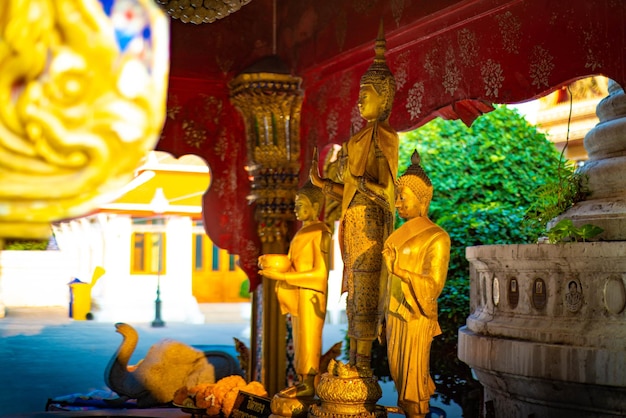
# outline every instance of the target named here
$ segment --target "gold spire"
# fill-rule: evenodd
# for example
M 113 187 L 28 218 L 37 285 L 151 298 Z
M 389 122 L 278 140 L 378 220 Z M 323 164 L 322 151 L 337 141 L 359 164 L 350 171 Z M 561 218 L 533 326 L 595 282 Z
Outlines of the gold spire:
M 375 56 L 374 61 L 363 75 L 361 79 L 361 85 L 368 84 L 373 84 L 375 85 L 385 81 L 393 82 L 395 91 L 395 80 L 393 75 L 387 65 L 385 56 L 386 50 L 386 40 L 384 36 L 383 22 L 381 18 L 377 39 L 374 46 Z
M 374 62 L 380 62 L 385 63 L 386 41 L 384 34 L 383 22 L 382 18 L 379 25 L 379 29 L 376 41 L 375 42 L 375 57 Z

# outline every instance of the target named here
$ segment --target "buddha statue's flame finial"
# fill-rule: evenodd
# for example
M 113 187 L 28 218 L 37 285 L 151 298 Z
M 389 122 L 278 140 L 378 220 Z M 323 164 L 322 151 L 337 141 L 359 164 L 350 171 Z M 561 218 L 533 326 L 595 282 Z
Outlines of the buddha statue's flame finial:
M 411 157 L 411 164 L 401 176 L 397 179 L 396 183 L 397 187 L 406 186 L 421 200 L 431 202 L 433 191 L 433 187 L 431 181 L 421 165 L 421 158 L 416 148 Z
M 385 56 L 386 50 L 386 40 L 384 36 L 383 21 L 381 20 L 377 37 L 374 48 L 375 52 L 375 56 L 374 61 L 363 75 L 361 79 L 361 85 L 368 84 L 374 84 L 375 86 L 381 82 L 385 81 L 389 82 L 389 81 L 393 82 L 395 89 L 395 80 L 393 75 L 387 65 Z
M 379 62 L 386 63 L 385 55 L 386 49 L 386 40 L 384 36 L 383 20 L 381 19 L 379 26 L 379 29 L 376 41 L 375 42 L 375 57 L 374 61 Z

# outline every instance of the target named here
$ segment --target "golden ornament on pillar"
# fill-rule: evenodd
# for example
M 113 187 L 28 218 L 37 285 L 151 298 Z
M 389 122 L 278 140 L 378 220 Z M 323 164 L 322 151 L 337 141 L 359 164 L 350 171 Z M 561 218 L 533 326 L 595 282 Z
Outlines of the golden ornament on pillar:
M 184 23 L 191 23 L 195 24 L 210 23 L 223 18 L 237 11 L 252 0 L 155 0 L 172 18 L 179 19 Z
M 258 232 L 263 244 L 285 244 L 283 250 L 286 250 L 287 223 L 294 220 L 294 200 L 299 180 L 300 158 L 300 114 L 304 91 L 300 90 L 301 78 L 292 76 L 285 71 L 282 64 L 274 57 L 269 57 L 239 75 L 230 83 L 231 101 L 239 109 L 245 120 L 248 159 L 247 168 L 252 180 L 252 191 L 248 199 L 257 206 Z
M 166 15 L 150 0 L 116 0 L 101 3 L 97 0 L 9 0 L 0 10 L 0 94 L 3 103 L 0 110 L 0 237 L 44 239 L 51 234 L 49 223 L 64 218 L 83 215 L 111 199 L 111 194 L 129 182 L 142 159 L 156 144 L 164 122 L 168 71 L 169 30 Z

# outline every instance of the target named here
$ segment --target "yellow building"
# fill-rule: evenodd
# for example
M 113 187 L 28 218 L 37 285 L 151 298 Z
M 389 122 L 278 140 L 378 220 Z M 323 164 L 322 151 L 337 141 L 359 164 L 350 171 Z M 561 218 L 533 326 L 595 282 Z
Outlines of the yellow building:
M 160 242 L 167 252 L 167 236 L 162 231 L 155 234 L 148 231 L 142 232 L 140 225 L 163 224 L 166 219 L 173 216 L 188 217 L 193 223 L 191 240 L 192 244 L 191 262 L 192 266 L 192 292 L 198 303 L 226 303 L 248 301 L 247 296 L 242 297 L 242 288 L 247 289 L 247 276 L 237 265 L 238 257 L 214 245 L 204 231 L 201 214 L 202 196 L 210 185 L 210 171 L 206 164 L 200 157 L 189 155 L 176 159 L 169 154 L 162 152 L 154 151 L 149 154 L 145 164 L 137 171 L 137 176 L 114 202 L 103 206 L 99 212 L 131 215 L 136 230 L 133 234 L 131 254 L 133 274 L 151 273 L 146 271 L 147 266 L 158 266 L 146 249 L 151 246 L 158 249 Z
M 533 122 L 537 124 L 539 130 L 546 133 L 548 137 L 560 151 L 564 151 L 564 155 L 567 159 L 579 162 L 587 161 L 587 153 L 583 144 L 584 137 L 599 121 L 595 111 L 600 100 L 608 95 L 608 78 L 601 76 L 595 76 L 578 80 L 550 94 L 543 97 L 537 101 L 536 118 Z

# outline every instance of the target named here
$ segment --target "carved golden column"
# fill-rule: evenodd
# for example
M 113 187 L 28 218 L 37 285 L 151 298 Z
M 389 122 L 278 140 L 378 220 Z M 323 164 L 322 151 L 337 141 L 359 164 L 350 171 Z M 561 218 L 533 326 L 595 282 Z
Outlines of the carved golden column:
M 250 201 L 256 204 L 256 216 L 258 224 L 258 233 L 262 243 L 262 253 L 286 253 L 293 223 L 295 219 L 293 208 L 300 170 L 300 115 L 303 93 L 300 87 L 301 79 L 290 75 L 284 71 L 275 69 L 283 67 L 273 56 L 239 75 L 230 83 L 231 101 L 241 112 L 245 120 L 247 147 L 247 167 L 252 183 Z M 252 307 L 252 324 L 251 353 L 261 352 L 260 358 L 253 354 L 249 376 L 263 382 L 271 396 L 285 387 L 286 367 L 286 323 L 277 303 L 272 280 L 264 280 L 254 293 Z M 260 326 L 262 333 L 257 332 Z

